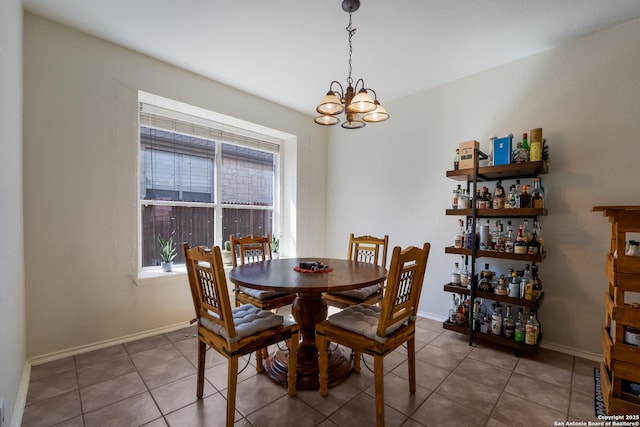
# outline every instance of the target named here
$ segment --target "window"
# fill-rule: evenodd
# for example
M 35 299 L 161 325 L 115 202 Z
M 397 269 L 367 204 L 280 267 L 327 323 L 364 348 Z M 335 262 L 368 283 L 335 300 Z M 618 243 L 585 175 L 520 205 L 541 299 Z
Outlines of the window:
M 175 238 L 177 256 L 174 263 L 184 263 L 180 244 L 185 241 L 192 245 L 222 245 L 231 235 L 273 234 L 275 220 L 279 215 L 276 203 L 279 178 L 279 144 L 268 137 L 260 138 L 250 131 L 235 128 L 206 118 L 205 112 L 195 115 L 141 101 L 140 110 L 140 216 L 141 268 L 160 265 L 160 251 L 158 236 Z M 173 102 L 190 113 L 196 108 Z

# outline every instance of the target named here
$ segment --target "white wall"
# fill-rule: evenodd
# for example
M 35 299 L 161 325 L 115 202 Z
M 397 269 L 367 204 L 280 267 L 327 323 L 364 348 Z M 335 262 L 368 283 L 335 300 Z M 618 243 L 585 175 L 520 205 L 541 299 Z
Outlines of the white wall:
M 26 364 L 26 333 L 23 243 L 22 160 L 22 5 L 20 0 L 4 0 L 0 4 L 0 202 L 0 326 L 0 399 L 4 399 L 7 426 L 14 417 L 14 409 L 25 402 L 18 402 L 21 382 Z
M 390 234 L 390 246 L 432 242 L 432 248 L 420 308 L 422 314 L 445 318 L 452 297 L 442 290 L 457 257 L 444 254 L 444 246 L 451 246 L 457 218 L 443 215 L 457 182 L 445 178 L 446 170 L 451 169 L 453 154 L 459 142 L 476 138 L 488 150 L 488 136 L 512 132 L 517 138 L 534 127 L 542 127 L 550 148 L 550 174 L 542 176 L 550 215 L 542 219 L 548 258 L 539 266 L 546 296 L 539 313 L 544 335 L 543 345 L 564 351 L 593 356 L 602 353 L 600 336 L 604 313 L 602 297 L 607 288 L 604 267 L 605 253 L 608 249 L 609 223 L 601 214 L 590 212 L 592 205 L 640 205 L 640 77 L 640 19 L 573 42 L 561 47 L 502 66 L 387 104 L 391 120 L 356 131 L 331 129 L 328 165 L 327 248 L 330 255 L 345 254 L 347 233 Z M 356 171 L 365 169 L 379 173 L 356 175 Z
M 297 182 L 289 183 L 292 193 L 286 193 L 283 202 L 294 214 L 285 225 L 297 224 L 297 231 L 287 243 L 296 243 L 299 256 L 310 256 L 316 248 L 324 248 L 324 198 L 326 178 L 326 130 L 315 125 L 309 117 L 123 48 L 86 35 L 26 12 L 24 48 L 25 111 L 24 142 L 24 189 L 28 338 L 27 347 L 30 358 L 185 322 L 193 317 L 193 308 L 185 276 L 138 287 L 133 281 L 137 271 L 137 112 L 137 91 L 141 90 L 184 102 L 298 136 L 297 147 L 285 147 L 286 174 L 297 173 Z

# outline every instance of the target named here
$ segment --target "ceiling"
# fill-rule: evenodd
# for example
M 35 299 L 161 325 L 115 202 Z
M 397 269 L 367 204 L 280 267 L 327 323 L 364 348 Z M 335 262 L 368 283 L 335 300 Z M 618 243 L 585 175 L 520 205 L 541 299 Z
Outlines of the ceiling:
M 334 79 L 346 85 L 348 69 L 347 13 L 342 10 L 340 0 L 44 0 L 22 0 L 26 10 L 87 33 L 159 59 L 236 88 L 310 115 L 315 115 L 315 107 Z M 358 29 L 353 38 L 353 79 L 363 78 L 367 86 L 373 88 L 384 105 L 393 100 L 502 64 L 543 51 L 605 28 L 640 17 L 640 0 L 362 0 L 359 10 L 353 13 L 353 26 Z

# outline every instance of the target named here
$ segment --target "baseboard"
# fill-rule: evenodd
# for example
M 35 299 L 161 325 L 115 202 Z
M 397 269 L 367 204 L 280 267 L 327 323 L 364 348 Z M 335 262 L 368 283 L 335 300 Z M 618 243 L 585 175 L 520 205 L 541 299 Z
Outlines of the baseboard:
M 586 359 L 598 362 L 604 360 L 603 354 L 593 353 L 575 349 L 557 344 L 546 342 L 545 343 L 544 338 L 540 346 L 543 348 L 574 356 L 580 357 Z
M 19 427 L 22 425 L 22 421 L 27 398 L 27 395 L 29 387 L 31 370 L 31 364 L 27 360 L 24 366 L 20 384 L 19 385 L 18 391 L 11 421 L 9 425 L 11 427 Z
M 557 344 L 547 342 L 543 339 L 540 346 L 543 348 L 574 356 L 580 357 L 585 359 L 599 362 L 603 360 L 603 354 L 594 353 L 583 351 Z M 432 313 L 422 312 L 418 312 L 418 316 L 441 322 L 445 322 L 446 318 Z
M 55 352 L 33 357 L 28 360 L 29 366 L 34 366 L 92 351 L 145 338 L 163 333 L 167 333 L 190 326 L 188 321 L 179 323 L 138 333 L 85 345 L 80 346 Z

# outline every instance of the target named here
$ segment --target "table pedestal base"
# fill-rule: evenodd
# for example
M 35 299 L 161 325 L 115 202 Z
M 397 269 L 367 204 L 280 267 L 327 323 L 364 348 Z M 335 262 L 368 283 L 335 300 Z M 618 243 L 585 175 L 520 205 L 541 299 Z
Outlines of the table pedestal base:
M 292 305 L 292 314 L 300 328 L 300 340 L 297 355 L 297 390 L 319 389 L 318 351 L 315 341 L 315 325 L 327 318 L 327 305 L 323 298 L 321 293 L 307 293 L 299 292 Z M 350 352 L 337 348 L 329 353 L 329 363 L 328 374 L 330 386 L 340 383 L 350 374 L 353 365 Z M 277 350 L 274 354 L 270 355 L 264 363 L 265 369 L 272 380 L 283 385 L 287 385 L 288 359 L 287 354 L 281 350 Z
M 300 351 L 298 355 L 297 378 L 296 384 L 297 390 L 315 390 L 319 389 L 319 374 L 317 348 L 308 346 L 307 350 L 313 350 L 314 354 L 305 355 L 301 358 Z M 338 384 L 345 380 L 351 372 L 353 365 L 351 356 L 348 351 L 341 348 L 337 348 L 328 352 L 329 360 L 329 385 L 330 387 Z M 279 384 L 285 386 L 287 385 L 288 362 L 288 356 L 286 352 L 281 350 L 277 350 L 268 357 L 264 362 L 264 367 L 266 372 L 270 379 Z

